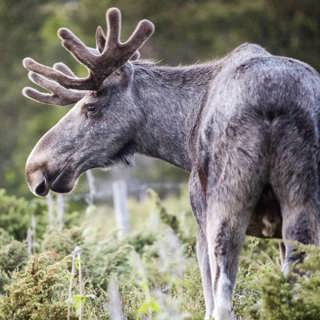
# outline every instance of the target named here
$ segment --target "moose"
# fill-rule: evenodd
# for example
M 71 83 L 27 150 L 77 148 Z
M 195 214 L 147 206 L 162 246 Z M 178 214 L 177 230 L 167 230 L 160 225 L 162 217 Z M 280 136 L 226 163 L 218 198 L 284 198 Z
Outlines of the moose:
M 36 196 L 45 196 L 51 190 L 62 194 L 72 190 L 80 174 L 92 168 L 106 168 L 119 162 L 130 163 L 133 155 L 137 153 L 159 158 L 190 172 L 189 188 L 191 205 L 199 228 L 196 247 L 205 301 L 205 319 L 228 320 L 235 318 L 232 311 L 232 294 L 236 279 L 240 251 L 246 235 L 282 239 L 283 273 L 288 274 L 299 257 L 296 243 L 320 245 L 319 180 L 320 78 L 318 72 L 306 63 L 290 58 L 273 55 L 257 44 L 244 43 L 222 58 L 207 63 L 173 67 L 160 65 L 152 61 L 140 59 L 139 50 L 154 32 L 154 26 L 149 20 L 141 20 L 127 42 L 120 42 L 121 15 L 117 8 L 110 8 L 106 14 L 107 29 L 97 26 L 95 48 L 88 47 L 67 28 L 58 29 L 62 45 L 74 58 L 88 69 L 88 77 L 78 78 L 64 63 L 56 63 L 51 67 L 43 65 L 30 58 L 24 58 L 23 63 L 32 82 L 48 91 L 44 93 L 29 87 L 23 89 L 23 95 L 40 103 L 64 106 L 76 103 L 66 115 L 39 140 L 27 160 L 26 174 L 29 187 Z

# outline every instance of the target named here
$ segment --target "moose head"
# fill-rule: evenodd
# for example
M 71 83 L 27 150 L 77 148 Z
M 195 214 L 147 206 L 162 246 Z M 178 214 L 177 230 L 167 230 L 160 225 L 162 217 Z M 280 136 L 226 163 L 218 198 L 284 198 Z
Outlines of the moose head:
M 125 43 L 120 42 L 121 16 L 120 11 L 116 8 L 111 8 L 106 12 L 107 33 L 99 25 L 96 32 L 96 49 L 89 48 L 68 29 L 62 28 L 57 31 L 64 48 L 72 54 L 74 58 L 89 69 L 89 75 L 85 78 L 78 78 L 64 63 L 55 63 L 52 68 L 41 64 L 30 58 L 24 58 L 23 65 L 29 72 L 28 76 L 31 81 L 41 87 L 46 89 L 51 93 L 43 93 L 28 87 L 23 89 L 23 95 L 38 102 L 63 106 L 75 103 L 72 109 L 52 128 L 39 140 L 27 160 L 26 169 L 27 181 L 32 192 L 37 195 L 44 196 L 51 190 L 63 193 L 71 191 L 79 175 L 90 168 L 107 167 L 120 160 L 127 161 L 132 151 L 133 138 L 137 128 L 141 125 L 144 118 L 142 110 L 138 106 L 132 93 L 135 89 L 133 84 L 134 72 L 133 61 L 139 57 L 139 49 L 153 33 L 154 27 L 150 21 L 146 20 L 140 21 L 129 39 Z

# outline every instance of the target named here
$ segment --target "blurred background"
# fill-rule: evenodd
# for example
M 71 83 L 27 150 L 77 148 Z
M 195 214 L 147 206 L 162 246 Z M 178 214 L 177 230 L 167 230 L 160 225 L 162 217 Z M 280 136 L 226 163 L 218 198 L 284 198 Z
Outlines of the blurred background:
M 69 64 L 79 75 L 84 72 L 60 45 L 55 32 L 61 26 L 69 27 L 89 45 L 94 46 L 95 29 L 98 24 L 105 26 L 104 15 L 106 8 L 113 6 L 119 7 L 123 15 L 123 40 L 131 32 L 138 20 L 146 17 L 155 23 L 156 32 L 142 52 L 144 58 L 154 58 L 164 64 L 185 64 L 209 60 L 223 55 L 243 42 L 255 42 L 265 47 L 274 54 L 287 55 L 303 60 L 317 69 L 320 65 L 320 6 L 317 0 L 161 0 L 141 0 L 137 1 L 125 0 L 112 1 L 106 0 L 73 0 L 65 1 L 23 0 L 18 1 L 0 0 L 0 91 L 0 188 L 5 188 L 9 193 L 31 197 L 27 189 L 24 176 L 24 165 L 27 156 L 36 142 L 68 109 L 49 106 L 33 103 L 21 96 L 21 89 L 29 83 L 20 61 L 27 56 L 31 56 L 47 65 L 61 60 Z M 94 171 L 98 192 L 107 192 L 109 180 L 124 178 L 128 181 L 129 192 L 136 193 L 145 185 L 150 185 L 159 192 L 171 192 L 186 182 L 186 173 L 160 161 L 137 157 L 137 165 L 131 170 L 117 169 L 110 173 Z M 82 190 L 80 185 L 78 192 Z

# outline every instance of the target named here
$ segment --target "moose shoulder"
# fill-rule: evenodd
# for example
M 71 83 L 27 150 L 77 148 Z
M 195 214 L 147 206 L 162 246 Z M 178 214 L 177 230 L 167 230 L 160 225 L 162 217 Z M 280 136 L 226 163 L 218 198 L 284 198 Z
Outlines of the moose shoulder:
M 113 8 L 106 11 L 107 29 L 97 28 L 95 49 L 87 47 L 69 29 L 60 29 L 58 33 L 63 45 L 77 60 L 88 68 L 90 74 L 85 78 L 77 78 L 66 65 L 59 63 L 50 68 L 26 57 L 24 67 L 29 70 L 29 79 L 50 92 L 45 94 L 29 87 L 23 90 L 24 95 L 39 102 L 57 105 L 75 104 L 67 114 L 39 140 L 27 160 L 26 175 L 31 192 L 44 197 L 50 189 L 57 192 L 68 192 L 72 190 L 79 175 L 90 168 L 108 167 L 120 161 L 127 163 L 135 152 L 162 159 L 190 171 L 190 197 L 193 210 L 199 226 L 197 253 L 202 280 L 206 307 L 206 319 L 228 320 L 233 318 L 231 303 L 238 265 L 239 254 L 246 233 L 261 237 L 283 238 L 285 250 L 283 270 L 287 275 L 291 263 L 297 259 L 293 240 L 308 244 L 319 244 L 320 233 L 318 163 L 319 138 L 320 78 L 318 73 L 307 64 L 290 58 L 274 56 L 259 46 L 252 44 L 243 44 L 221 59 L 207 63 L 181 67 L 170 67 L 139 59 L 139 49 L 153 33 L 153 24 L 147 20 L 141 21 L 127 42 L 120 42 L 120 10 Z

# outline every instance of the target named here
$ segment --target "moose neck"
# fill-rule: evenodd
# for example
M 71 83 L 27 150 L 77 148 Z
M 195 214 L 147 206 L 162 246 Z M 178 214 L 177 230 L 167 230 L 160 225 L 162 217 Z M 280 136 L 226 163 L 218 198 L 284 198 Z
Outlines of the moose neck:
M 135 64 L 135 78 L 133 90 L 134 90 L 136 99 L 136 104 L 140 106 L 144 116 L 144 121 L 141 127 L 137 130 L 136 139 L 136 151 L 139 153 L 164 160 L 177 166 L 189 171 L 191 168 L 191 161 L 188 150 L 188 144 L 192 130 L 198 118 L 202 106 L 205 102 L 209 84 L 213 76 L 214 70 L 213 65 L 206 64 L 187 67 L 163 67 L 152 64 Z

